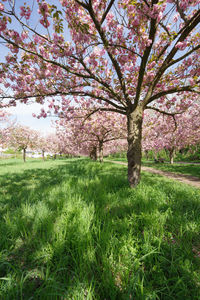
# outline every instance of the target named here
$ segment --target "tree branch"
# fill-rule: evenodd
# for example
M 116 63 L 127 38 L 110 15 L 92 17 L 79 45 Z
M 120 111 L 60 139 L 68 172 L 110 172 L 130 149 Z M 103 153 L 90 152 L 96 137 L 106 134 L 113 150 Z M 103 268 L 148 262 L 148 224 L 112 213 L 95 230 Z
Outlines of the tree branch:
M 101 26 L 102 25 L 106 17 L 112 6 L 115 1 L 116 0 L 111 0 L 107 8 L 104 13 L 100 22 Z
M 121 87 L 125 99 L 128 103 L 128 95 L 126 92 L 126 88 L 122 72 L 118 63 L 114 56 L 112 55 L 108 47 L 109 43 L 103 30 L 101 27 L 101 22 L 100 24 L 96 17 L 92 7 L 91 1 L 90 0 L 89 4 L 86 9 L 90 15 L 91 18 L 100 36 L 104 46 L 110 59 L 115 70 Z
M 22 50 L 27 53 L 34 55 L 42 60 L 46 62 L 57 66 L 71 74 L 81 78 L 90 78 L 92 77 L 84 74 L 83 74 L 71 71 L 69 68 L 55 61 L 44 58 L 42 55 L 33 51 L 26 49 L 12 41 L 4 37 L 0 34 L 0 38 L 1 38 L 10 44 L 14 45 L 13 46 L 18 48 Z
M 90 97 L 94 99 L 101 100 L 115 107 L 118 111 L 120 110 L 123 115 L 124 112 L 124 115 L 126 110 L 124 107 L 120 106 L 109 100 L 103 97 L 94 95 L 93 93 L 86 92 L 80 91 L 76 91 L 62 92 L 56 91 L 51 93 L 45 94 L 25 95 L 20 97 L 12 96 L 0 96 L 0 99 L 9 99 L 20 100 L 38 97 L 44 97 L 59 96 L 63 95 L 67 96 L 72 95 L 85 96 Z
M 146 104 L 146 105 L 159 98 L 166 95 L 171 94 L 187 91 L 190 92 L 200 94 L 200 91 L 196 91 L 191 88 L 191 86 L 187 86 L 179 88 L 168 89 L 170 90 L 160 92 L 156 94 L 151 97 L 150 98 Z
M 200 45 L 199 45 L 195 47 L 186 53 L 175 60 L 172 60 L 171 63 L 168 64 L 168 68 L 169 67 L 177 63 L 185 58 L 197 50 L 200 49 Z
M 165 115 L 171 116 L 173 119 L 175 124 L 175 128 L 173 132 L 175 132 L 177 128 L 178 125 L 177 124 L 175 117 L 175 115 L 181 114 L 185 112 L 187 110 L 181 111 L 183 112 L 178 112 L 170 113 L 166 112 L 154 107 L 147 106 L 146 108 L 149 109 L 151 109 Z
M 187 26 L 184 27 L 181 31 L 180 37 L 178 39 L 176 43 L 162 64 L 156 76 L 151 85 L 151 86 L 152 91 L 166 70 L 167 69 L 173 64 L 172 60 L 175 55 L 179 50 L 176 46 L 179 42 L 183 42 L 190 33 L 200 22 L 200 10 L 198 10 L 196 14 L 188 21 Z M 179 59 L 178 61 L 180 61 Z
M 184 113 L 186 110 L 180 112 L 176 112 L 172 113 L 166 112 L 157 108 L 149 106 L 146 106 L 146 109 L 150 109 L 156 111 L 165 115 L 173 116 Z
M 146 67 L 151 50 L 154 42 L 156 31 L 156 19 L 152 19 L 151 17 L 150 27 L 149 38 L 152 42 L 151 42 L 150 46 L 146 47 L 145 51 L 144 52 L 140 66 L 140 67 L 137 84 L 135 100 L 134 101 L 134 106 L 135 108 L 138 104 L 141 92 L 142 85 L 145 72 Z M 157 3 L 159 1 L 157 0 L 153 1 L 152 0 L 152 5 Z
M 118 100 L 124 107 L 124 104 L 119 96 L 115 93 L 113 89 L 111 89 L 110 85 L 104 81 L 100 79 L 95 75 L 93 74 L 91 70 L 87 68 L 87 67 L 82 59 L 79 60 L 79 61 L 82 65 L 88 74 L 90 74 L 93 79 L 99 83 L 104 87 L 106 88 L 106 92 L 110 92 L 114 98 L 115 100 L 115 97 L 117 101 Z
M 124 113 L 115 109 L 111 109 L 107 108 L 109 109 L 105 108 L 99 108 L 92 110 L 92 112 L 91 112 L 85 117 L 84 122 L 91 116 L 99 111 L 102 111 L 115 112 L 126 115 L 126 113 Z

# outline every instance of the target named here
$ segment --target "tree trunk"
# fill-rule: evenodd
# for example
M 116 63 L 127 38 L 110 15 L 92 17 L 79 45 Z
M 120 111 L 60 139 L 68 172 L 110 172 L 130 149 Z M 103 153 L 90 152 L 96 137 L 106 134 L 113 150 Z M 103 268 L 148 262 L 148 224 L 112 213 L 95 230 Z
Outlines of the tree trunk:
M 127 136 L 128 146 L 127 156 L 128 164 L 128 180 L 131 188 L 135 187 L 139 184 L 140 180 L 141 165 L 142 151 L 142 147 L 141 143 L 142 139 L 142 119 L 143 109 L 139 108 L 127 115 L 127 120 L 128 138 Z
M 153 153 L 154 161 L 158 160 L 158 153 L 155 151 L 153 151 Z
M 42 150 L 42 156 L 43 162 L 45 160 L 44 153 L 46 151 Z
M 148 161 L 149 158 L 148 153 L 150 152 L 147 150 L 145 150 L 145 156 Z
M 26 162 L 26 149 L 23 149 L 23 161 Z
M 101 141 L 99 141 L 99 161 L 102 162 L 103 162 L 103 142 Z
M 168 150 L 170 151 L 169 152 L 170 164 L 173 164 L 174 162 L 174 157 L 175 149 L 173 148 Z
M 94 146 L 91 151 L 90 154 L 90 158 L 95 161 L 97 160 L 97 148 Z

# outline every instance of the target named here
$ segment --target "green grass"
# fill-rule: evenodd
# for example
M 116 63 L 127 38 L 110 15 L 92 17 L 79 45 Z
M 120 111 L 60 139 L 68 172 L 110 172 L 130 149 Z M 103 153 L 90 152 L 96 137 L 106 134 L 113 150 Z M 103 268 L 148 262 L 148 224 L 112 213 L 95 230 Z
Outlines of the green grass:
M 123 157 L 124 158 L 120 157 L 122 158 L 114 157 L 106 157 L 105 160 L 116 161 L 118 161 L 127 162 L 127 158 Z
M 151 167 L 160 170 L 165 171 L 182 174 L 194 176 L 200 178 L 200 165 L 191 163 L 190 164 L 178 163 L 171 164 L 167 163 L 155 163 L 152 161 L 143 160 L 142 163 L 143 166 Z M 106 160 L 114 161 L 118 161 L 127 162 L 127 159 L 125 158 L 106 158 Z
M 0 199 L 0 299 L 22 300 L 41 299 L 91 300 L 112 299 L 126 300 L 131 299 L 187 299 L 196 300 L 200 298 L 200 190 L 161 177 L 143 172 L 141 184 L 133 191 L 128 187 L 125 166 L 109 164 L 101 164 L 82 159 L 78 160 L 69 159 L 54 161 L 31 161 L 24 164 L 20 161 L 9 160 L 0 162 L 0 184 L 1 188 Z
M 166 171 L 176 173 L 189 175 L 193 176 L 198 177 L 200 178 L 200 165 L 198 164 L 180 164 L 176 163 L 172 164 L 160 163 L 148 162 L 146 161 L 142 163 L 145 166 L 150 167 L 164 171 Z

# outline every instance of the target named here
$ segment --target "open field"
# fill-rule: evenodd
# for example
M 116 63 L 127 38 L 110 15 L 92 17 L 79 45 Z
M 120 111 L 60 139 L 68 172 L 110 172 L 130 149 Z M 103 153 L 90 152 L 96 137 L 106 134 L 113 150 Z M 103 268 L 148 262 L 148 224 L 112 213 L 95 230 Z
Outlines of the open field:
M 200 164 L 183 164 L 179 163 L 171 164 L 161 163 L 147 162 L 143 162 L 142 166 L 152 167 L 163 171 L 172 172 L 176 173 L 189 175 L 193 176 L 198 177 L 200 178 Z
M 39 299 L 72 299 L 105 300 L 116 299 L 122 300 L 135 299 L 187 299 L 196 300 L 200 298 L 200 191 L 196 189 L 150 173 L 142 173 L 142 181 L 136 189 L 132 190 L 128 187 L 126 176 L 126 166 L 105 163 L 101 164 L 84 159 L 68 159 L 42 162 L 35 160 L 31 160 L 24 164 L 21 160 L 8 160 L 0 161 L 0 184 L 1 188 L 0 199 L 0 299 L 18 300 Z
M 190 163 L 176 163 L 172 164 L 166 163 L 155 163 L 152 161 L 148 161 L 144 160 L 142 163 L 143 166 L 150 167 L 160 170 L 170 172 L 181 174 L 189 175 L 193 176 L 198 177 L 200 178 L 200 164 Z M 118 161 L 127 162 L 127 159 L 125 158 L 107 158 L 110 160 Z

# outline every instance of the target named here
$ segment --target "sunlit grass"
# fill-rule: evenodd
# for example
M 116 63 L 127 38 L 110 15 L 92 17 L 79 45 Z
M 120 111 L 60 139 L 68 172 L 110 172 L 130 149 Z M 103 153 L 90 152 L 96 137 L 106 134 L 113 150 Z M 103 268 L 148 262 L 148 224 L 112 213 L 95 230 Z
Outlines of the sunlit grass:
M 32 161 L 25 163 L 12 160 L 0 162 L 0 183 L 2 192 L 0 196 L 0 231 L 1 235 L 0 244 L 0 299 L 100 299 L 182 299 L 200 299 L 200 192 L 196 189 L 147 173 L 143 173 L 141 184 L 134 190 L 129 189 L 126 177 L 126 167 L 107 163 L 101 164 L 84 160 L 68 160 L 53 161 Z
M 159 170 L 176 173 L 181 174 L 189 175 L 193 176 L 198 177 L 200 178 L 200 165 L 198 164 L 189 163 L 183 164 L 185 163 L 177 163 L 171 164 L 164 162 L 166 163 L 156 163 L 153 161 L 151 161 L 143 160 L 142 163 L 143 166 L 151 167 Z M 110 160 L 117 161 L 126 162 L 127 164 L 127 159 L 125 158 L 106 158 L 106 160 Z
M 200 165 L 198 164 L 184 164 L 176 163 L 172 164 L 166 163 L 157 163 L 144 161 L 143 164 L 144 166 L 151 167 L 161 170 L 170 172 L 182 174 L 194 176 L 200 178 Z

